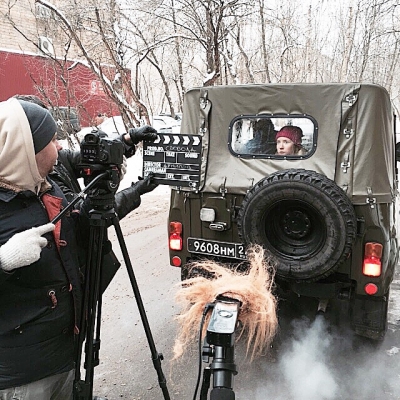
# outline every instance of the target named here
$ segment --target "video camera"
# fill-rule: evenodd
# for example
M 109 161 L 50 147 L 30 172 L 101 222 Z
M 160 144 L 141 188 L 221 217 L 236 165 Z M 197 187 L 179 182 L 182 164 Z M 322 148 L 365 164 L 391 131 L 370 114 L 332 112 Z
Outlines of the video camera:
M 108 138 L 104 132 L 95 129 L 86 135 L 81 143 L 81 162 L 84 163 L 106 165 L 120 165 L 123 161 L 124 147 L 122 142 L 118 139 L 114 139 Z
M 79 166 L 85 185 L 89 183 L 100 174 L 104 174 L 104 179 L 101 180 L 97 186 L 96 195 L 116 192 L 120 182 L 120 174 L 119 167 L 123 162 L 124 146 L 121 140 L 108 138 L 106 133 L 94 128 L 90 133 L 86 134 L 81 144 L 81 162 Z

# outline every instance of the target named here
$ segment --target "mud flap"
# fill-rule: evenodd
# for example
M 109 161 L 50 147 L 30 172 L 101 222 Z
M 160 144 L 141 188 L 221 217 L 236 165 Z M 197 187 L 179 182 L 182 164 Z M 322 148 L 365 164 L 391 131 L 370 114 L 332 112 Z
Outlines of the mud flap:
M 356 297 L 352 303 L 351 310 L 351 322 L 354 332 L 358 335 L 366 337 L 375 340 L 383 339 L 386 332 L 387 326 L 388 296 L 386 296 L 375 298 L 371 298 L 364 296 Z

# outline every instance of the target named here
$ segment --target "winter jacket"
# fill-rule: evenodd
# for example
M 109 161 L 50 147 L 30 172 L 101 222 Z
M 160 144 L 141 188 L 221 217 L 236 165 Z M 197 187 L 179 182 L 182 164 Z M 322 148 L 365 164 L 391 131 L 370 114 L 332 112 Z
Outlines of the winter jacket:
M 21 385 L 72 369 L 74 365 L 74 333 L 78 333 L 81 301 L 81 277 L 79 267 L 77 237 L 79 221 L 82 217 L 75 212 L 64 218 L 56 226 L 55 232 L 44 234 L 49 243 L 42 250 L 40 259 L 36 262 L 8 273 L 0 269 L 0 389 Z M 61 207 L 68 204 L 60 189 L 54 185 L 49 191 L 39 197 L 29 191 L 13 192 L 8 188 L 0 187 L 0 244 L 3 244 L 16 233 L 33 227 L 43 225 L 60 212 Z
M 23 385 L 49 376 L 70 370 L 74 367 L 74 336 L 78 331 L 82 293 L 80 267 L 78 257 L 78 243 L 85 245 L 88 237 L 89 222 L 88 218 L 89 202 L 85 201 L 80 205 L 80 209 L 67 214 L 57 223 L 54 231 L 43 235 L 49 242 L 42 250 L 40 259 L 35 263 L 7 272 L 0 268 L 0 389 Z M 29 124 L 24 112 L 17 100 L 13 99 L 0 104 L 0 246 L 4 244 L 15 234 L 33 227 L 47 224 L 68 204 L 62 192 L 53 182 L 42 178 L 37 169 Z

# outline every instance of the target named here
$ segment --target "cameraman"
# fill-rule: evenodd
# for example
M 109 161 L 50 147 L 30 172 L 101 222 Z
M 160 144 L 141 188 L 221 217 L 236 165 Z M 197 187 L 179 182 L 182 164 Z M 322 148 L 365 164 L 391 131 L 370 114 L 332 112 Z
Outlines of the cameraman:
M 89 212 L 92 207 L 88 198 L 81 202 L 76 211 L 65 215 L 54 225 L 50 222 L 68 203 L 61 190 L 48 176 L 56 162 L 60 147 L 56 139 L 56 123 L 48 111 L 32 103 L 14 99 L 0 103 L 0 306 L 0 399 L 49 400 L 71 400 L 74 374 L 74 341 L 79 329 L 82 298 L 82 291 L 78 256 L 79 250 L 78 244 L 85 245 L 89 229 Z
M 50 175 L 51 179 L 61 188 L 68 201 L 72 201 L 81 190 L 78 180 L 80 177 L 80 171 L 79 167 L 80 161 L 80 152 L 68 149 L 64 149 L 60 146 L 57 163 Z M 152 176 L 147 176 L 146 178 L 135 183 L 115 195 L 115 210 L 120 220 L 130 212 L 140 206 L 141 200 L 140 196 L 155 189 L 158 185 L 152 182 Z M 127 159 L 136 153 L 136 145 L 144 140 L 153 141 L 157 139 L 157 131 L 150 126 L 146 125 L 139 128 L 133 128 L 129 129 L 127 134 L 119 136 L 119 139 L 123 142 L 125 151 L 124 154 Z M 15 95 L 14 97 L 18 99 L 28 101 L 36 104 L 43 108 L 47 109 L 47 107 L 37 96 L 31 95 Z
M 89 235 L 89 213 L 92 208 L 88 197 L 78 204 L 75 211 L 64 215 L 55 225 L 49 223 L 68 203 L 61 190 L 49 177 L 57 161 L 58 153 L 61 148 L 56 139 L 56 122 L 47 110 L 31 102 L 11 99 L 0 104 L 0 213 L 2 220 L 0 230 L 0 400 L 18 399 L 31 400 L 72 400 L 75 354 L 74 348 L 76 336 L 79 332 L 82 298 L 81 272 L 79 257 Z M 129 212 L 130 205 L 125 204 L 121 213 Z

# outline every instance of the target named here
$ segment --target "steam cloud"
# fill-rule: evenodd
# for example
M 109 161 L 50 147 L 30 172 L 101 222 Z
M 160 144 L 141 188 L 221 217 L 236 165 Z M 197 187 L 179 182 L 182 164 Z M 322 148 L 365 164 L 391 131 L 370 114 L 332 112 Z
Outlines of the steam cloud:
M 328 334 L 322 316 L 316 319 L 308 330 L 297 321 L 295 329 L 296 338 L 288 349 L 283 355 L 279 365 L 283 376 L 287 382 L 290 393 L 298 400 L 332 400 L 336 398 L 339 389 L 339 385 L 336 381 L 332 370 L 329 366 L 329 350 L 332 345 L 332 337 Z
M 238 397 L 257 400 L 379 400 L 400 399 L 400 353 L 398 348 L 387 344 L 375 345 L 361 340 L 350 332 L 338 332 L 337 328 L 332 328 L 332 324 L 326 321 L 323 316 L 319 316 L 312 322 L 306 319 L 292 321 L 291 325 L 292 331 L 291 335 L 278 344 L 277 358 L 275 363 L 264 362 L 256 367 L 264 376 L 264 385 L 261 378 L 257 377 L 257 387 L 249 388 L 247 381 L 243 385 L 243 390 Z M 254 374 L 254 371 L 249 371 L 248 375 Z M 239 376 L 242 370 L 239 366 Z

